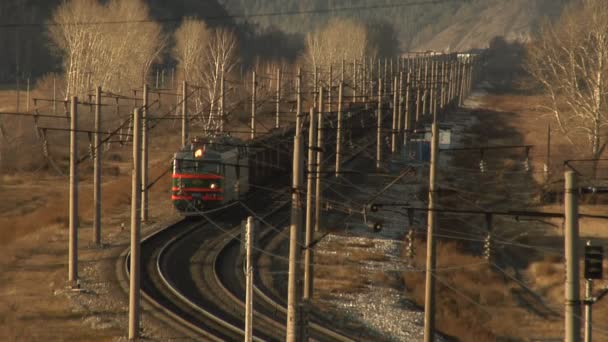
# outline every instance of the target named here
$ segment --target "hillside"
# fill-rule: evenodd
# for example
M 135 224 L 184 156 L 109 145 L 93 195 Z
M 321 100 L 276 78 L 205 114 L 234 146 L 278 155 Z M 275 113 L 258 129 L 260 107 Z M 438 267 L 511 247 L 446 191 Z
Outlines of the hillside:
M 504 36 L 509 39 L 528 38 L 539 20 L 544 16 L 555 17 L 569 0 L 487 0 L 449 1 L 433 4 L 378 8 L 384 4 L 408 4 L 404 1 L 398 2 L 387 0 L 378 1 L 356 0 L 346 3 L 338 1 L 301 0 L 219 0 L 232 14 L 250 14 L 318 10 L 330 8 L 359 7 L 371 7 L 363 10 L 347 10 L 338 12 L 280 16 L 259 16 L 250 19 L 263 26 L 274 26 L 289 32 L 307 32 L 326 22 L 330 16 L 337 15 L 358 18 L 367 22 L 387 23 L 393 26 L 399 38 L 402 50 L 417 50 L 426 49 L 443 50 L 447 49 L 456 50 L 485 47 L 495 36 Z M 414 4 L 421 1 L 409 1 Z

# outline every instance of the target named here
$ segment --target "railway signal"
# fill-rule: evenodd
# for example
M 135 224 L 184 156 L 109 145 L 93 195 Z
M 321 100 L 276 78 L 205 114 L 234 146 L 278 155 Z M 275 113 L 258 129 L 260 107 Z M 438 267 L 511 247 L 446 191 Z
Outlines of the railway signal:
M 603 246 L 592 246 L 589 241 L 585 247 L 584 264 L 584 276 L 586 280 L 603 279 Z

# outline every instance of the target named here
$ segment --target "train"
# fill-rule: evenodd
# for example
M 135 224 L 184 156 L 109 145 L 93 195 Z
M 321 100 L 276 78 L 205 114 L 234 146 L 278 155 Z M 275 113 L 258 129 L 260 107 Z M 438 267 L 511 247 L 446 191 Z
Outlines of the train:
M 250 192 L 252 186 L 265 184 L 277 175 L 290 175 L 292 166 L 290 138 L 293 134 L 292 130 L 283 129 L 250 142 L 245 142 L 229 135 L 220 135 L 200 137 L 195 138 L 188 144 L 175 153 L 172 160 L 172 181 L 171 198 L 174 206 L 183 216 L 199 216 L 205 211 L 224 206 L 232 202 L 237 201 Z

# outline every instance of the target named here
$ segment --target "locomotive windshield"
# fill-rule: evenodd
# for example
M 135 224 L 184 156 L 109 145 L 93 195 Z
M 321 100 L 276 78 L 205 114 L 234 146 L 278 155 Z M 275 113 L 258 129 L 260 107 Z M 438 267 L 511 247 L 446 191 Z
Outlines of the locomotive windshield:
M 175 159 L 174 172 L 177 173 L 184 174 L 207 173 L 212 173 L 216 174 L 220 173 L 220 166 L 217 162 L 206 161 L 187 159 Z

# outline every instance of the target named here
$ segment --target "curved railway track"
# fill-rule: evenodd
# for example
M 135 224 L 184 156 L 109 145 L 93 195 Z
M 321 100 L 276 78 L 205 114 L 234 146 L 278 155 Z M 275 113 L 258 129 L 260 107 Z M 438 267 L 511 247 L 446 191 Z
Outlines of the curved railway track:
M 238 202 L 223 209 L 210 213 L 203 219 L 185 219 L 145 237 L 141 243 L 141 290 L 143 303 L 152 308 L 155 315 L 192 338 L 214 341 L 230 341 L 244 339 L 244 319 L 245 283 L 241 257 L 239 251 L 240 222 L 252 213 Z M 286 300 L 260 283 L 261 274 L 256 270 L 254 277 L 254 328 L 253 335 L 255 341 L 280 341 L 285 339 Z M 265 229 L 258 228 L 260 246 L 266 246 L 276 236 L 276 232 L 289 235 L 288 231 L 283 232 L 270 228 L 285 226 L 288 221 L 289 210 L 281 210 L 290 203 L 289 190 L 283 191 L 283 198 L 272 197 L 274 193 L 252 190 L 245 201 L 251 211 L 258 213 L 267 224 Z M 321 341 L 352 341 L 352 339 L 322 326 L 323 318 L 312 313 L 309 328 L 309 338 Z M 129 272 L 129 251 L 125 250 L 117 263 L 117 272 L 121 272 L 119 279 Z M 289 184 L 289 179 L 274 180 L 272 184 Z M 258 254 L 266 252 L 261 249 Z
M 143 301 L 162 312 L 165 320 L 169 320 L 184 327 L 192 338 L 202 338 L 215 341 L 238 340 L 243 339 L 244 329 L 244 277 L 239 249 L 240 219 L 249 214 L 242 206 L 235 204 L 230 207 L 209 215 L 210 222 L 206 220 L 183 220 L 167 228 L 147 236 L 142 242 L 142 259 L 141 288 Z M 285 338 L 285 307 L 256 287 L 254 297 L 254 339 L 258 341 L 279 341 Z M 284 199 L 273 207 L 262 209 L 278 199 L 268 197 L 260 201 L 260 194 L 256 194 L 256 200 L 251 209 L 261 214 L 265 222 L 278 226 L 287 222 L 288 211 L 282 210 L 289 202 Z M 317 340 L 352 341 L 349 338 L 324 327 L 314 322 L 310 327 L 310 336 Z M 126 251 L 122 260 L 122 270 L 128 273 L 129 255 Z M 261 232 L 262 238 L 274 236 L 271 228 Z

